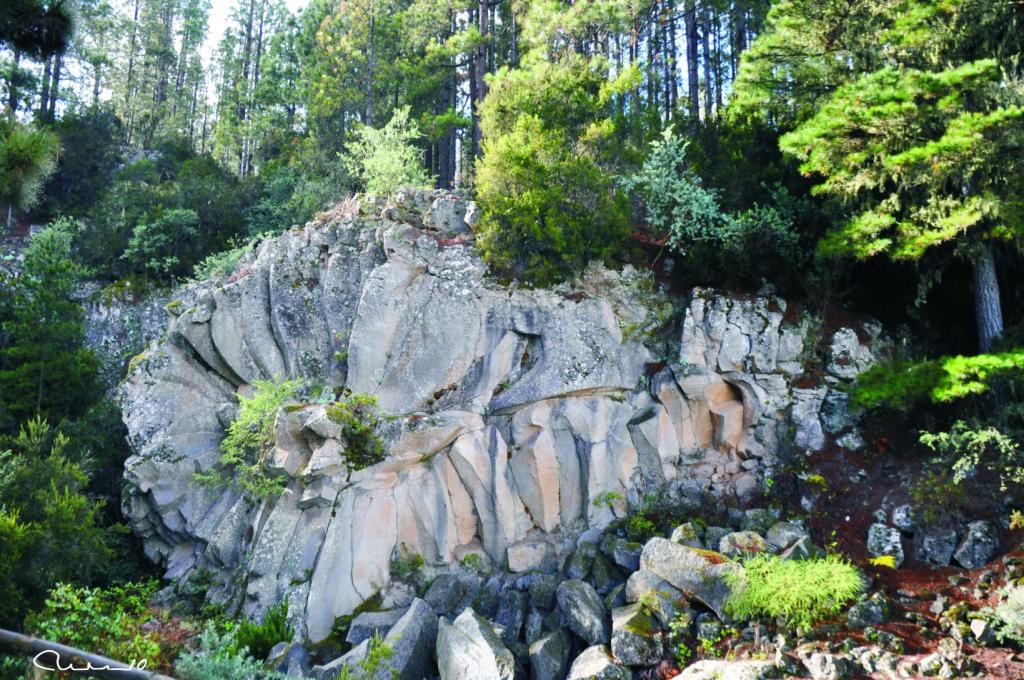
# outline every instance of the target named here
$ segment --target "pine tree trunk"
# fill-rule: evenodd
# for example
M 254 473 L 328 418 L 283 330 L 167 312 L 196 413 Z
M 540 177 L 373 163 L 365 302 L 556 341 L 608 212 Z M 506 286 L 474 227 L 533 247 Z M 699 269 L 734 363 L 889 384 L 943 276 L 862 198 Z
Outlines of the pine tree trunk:
M 697 20 L 695 0 L 688 0 L 685 14 L 687 73 L 688 96 L 689 102 L 689 111 L 691 118 L 691 124 L 695 127 L 699 121 L 698 55 L 698 44 L 699 38 L 697 30 Z
M 702 50 L 704 58 L 704 62 L 703 66 L 705 90 L 704 94 L 705 104 L 705 120 L 711 120 L 713 101 L 712 58 L 710 47 L 710 11 L 705 8 L 702 13 L 701 20 L 702 27 L 701 32 Z
M 1003 333 L 1003 320 L 1001 308 L 1000 293 L 992 245 L 986 243 L 972 260 L 974 297 L 980 352 L 985 353 L 990 351 L 994 341 Z
M 53 66 L 51 76 L 51 83 L 47 116 L 47 120 L 51 121 L 55 120 L 56 104 L 59 93 L 60 76 L 62 67 L 62 55 L 58 53 L 54 55 Z
M 9 75 L 7 80 L 8 90 L 8 106 L 12 114 L 16 112 L 18 104 L 17 74 L 20 64 L 21 51 L 17 49 L 14 49 Z
M 44 63 L 44 68 L 41 80 L 41 86 L 39 96 L 39 106 L 37 116 L 41 121 L 45 121 L 48 106 L 50 83 L 52 61 L 54 58 L 47 57 Z

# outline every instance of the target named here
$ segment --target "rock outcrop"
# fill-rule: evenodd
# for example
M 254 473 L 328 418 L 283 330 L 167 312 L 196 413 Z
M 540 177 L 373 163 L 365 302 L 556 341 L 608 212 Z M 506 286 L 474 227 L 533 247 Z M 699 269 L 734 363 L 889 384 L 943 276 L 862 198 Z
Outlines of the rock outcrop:
M 242 261 L 230 280 L 192 285 L 170 304 L 167 333 L 135 360 L 122 388 L 123 411 L 135 455 L 126 464 L 125 512 L 152 557 L 173 579 L 212 574 L 211 599 L 241 599 L 244 613 L 255 616 L 286 597 L 298 634 L 315 643 L 330 635 L 334 622 L 389 586 L 391 562 L 403 553 L 421 555 L 428 564 L 454 564 L 470 553 L 516 571 L 557 569 L 578 534 L 623 516 L 650 491 L 696 500 L 702 495 L 754 497 L 777 465 L 787 431 L 800 449 L 816 450 L 853 429 L 839 392 L 831 389 L 871 363 L 879 333 L 840 328 L 819 351 L 809 339 L 813 322 L 787 320 L 786 302 L 773 296 L 737 298 L 695 290 L 682 314 L 681 344 L 663 342 L 673 300 L 643 271 L 591 269 L 576 284 L 533 290 L 492 282 L 474 251 L 468 223 L 475 211 L 446 194 L 415 193 L 393 204 L 348 202 L 319 221 L 266 241 Z M 237 395 L 251 393 L 254 381 L 287 378 L 374 395 L 385 415 L 386 460 L 358 471 L 347 466 L 342 440 L 325 404 L 305 403 L 281 411 L 266 470 L 284 480 L 283 494 L 256 502 L 233 488 L 199 484 L 195 475 L 219 469 L 220 442 L 237 411 Z M 601 562 L 638 560 L 628 546 L 611 546 Z M 675 573 L 654 571 L 676 587 Z

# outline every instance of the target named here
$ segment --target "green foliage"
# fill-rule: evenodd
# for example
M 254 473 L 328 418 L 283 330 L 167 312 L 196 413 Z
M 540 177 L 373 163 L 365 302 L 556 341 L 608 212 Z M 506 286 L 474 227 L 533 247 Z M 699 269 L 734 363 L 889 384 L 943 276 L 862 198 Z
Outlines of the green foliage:
M 235 271 L 240 261 L 248 254 L 252 252 L 256 245 L 255 240 L 227 250 L 209 255 L 203 260 L 196 264 L 191 278 L 196 281 L 203 281 L 211 279 L 222 279 L 230 277 Z
M 210 475 L 196 475 L 200 481 L 211 483 L 223 483 L 225 474 L 234 474 L 231 482 L 256 499 L 265 499 L 282 491 L 282 480 L 268 476 L 265 467 L 266 457 L 274 444 L 274 428 L 279 411 L 287 403 L 294 400 L 301 385 L 300 381 L 294 380 L 277 383 L 263 380 L 253 380 L 254 392 L 251 397 L 239 396 L 240 406 L 238 415 L 228 428 L 227 434 L 221 444 L 221 472 Z
M 972 428 L 963 421 L 956 421 L 950 431 L 934 433 L 922 432 L 919 441 L 946 461 L 952 463 L 953 481 L 958 484 L 972 477 L 980 470 L 995 473 L 1000 480 L 1000 491 L 1006 491 L 1010 485 L 1024 484 L 1024 453 L 1018 440 L 1001 432 L 994 427 Z
M 413 144 L 421 137 L 417 123 L 409 119 L 409 106 L 395 110 L 389 122 L 379 130 L 369 126 L 360 127 L 356 132 L 356 139 L 349 144 L 341 160 L 351 173 L 363 182 L 368 193 L 377 196 L 387 196 L 402 187 L 430 188 L 431 179 L 423 168 L 421 160 L 422 152 Z
M 726 257 L 733 257 L 743 252 L 755 239 L 769 247 L 759 249 L 758 256 L 792 256 L 798 238 L 793 231 L 793 216 L 773 206 L 758 206 L 732 215 L 720 207 L 718 192 L 704 187 L 700 179 L 690 167 L 686 157 L 688 141 L 674 134 L 670 125 L 659 139 L 654 141 L 641 169 L 620 181 L 625 190 L 638 193 L 642 200 L 648 225 L 656 236 L 666 238 L 671 248 L 684 254 L 701 244 L 726 251 Z
M 1024 585 L 1009 585 L 1000 590 L 1000 598 L 992 613 L 995 625 L 994 630 L 999 640 L 1011 640 L 1020 645 L 1024 645 Z
M 408 552 L 403 545 L 390 565 L 390 573 L 393 579 L 408 583 L 417 584 L 421 579 L 423 575 L 423 568 L 425 564 L 424 558 L 421 554 Z
M 198 649 L 183 654 L 176 660 L 174 676 L 182 680 L 283 680 L 286 676 L 266 670 L 261 661 L 252 658 L 239 648 L 235 631 L 219 632 L 215 623 L 209 620 L 200 635 Z
M 490 81 L 491 90 L 480 113 L 484 155 L 477 165 L 476 189 L 482 216 L 477 229 L 479 246 L 485 259 L 500 271 L 541 284 L 565 278 L 582 269 L 591 260 L 609 260 L 622 249 L 628 233 L 625 198 L 615 186 L 608 170 L 613 160 L 613 123 L 603 116 L 603 73 L 585 60 L 575 59 L 556 64 L 541 62 L 528 69 L 502 70 Z
M 36 129 L 20 123 L 5 115 L 0 118 L 0 205 L 22 211 L 30 209 L 36 202 L 44 182 L 54 169 L 59 145 L 57 137 L 48 130 Z
M 377 427 L 380 421 L 377 404 L 377 398 L 371 395 L 355 393 L 346 390 L 341 399 L 327 406 L 326 414 L 332 421 L 341 426 L 341 438 L 344 444 L 344 456 L 352 470 L 359 470 L 384 460 L 386 453 L 384 444 L 377 432 Z
M 16 424 L 38 413 L 53 420 L 80 414 L 90 403 L 81 397 L 94 391 L 98 359 L 84 346 L 83 309 L 72 297 L 83 270 L 71 259 L 71 225 L 62 220 L 37 233 L 22 252 L 23 260 L 21 271 L 13 275 L 0 268 L 0 287 L 6 291 L 0 302 L 0 392 L 4 396 L 0 408 L 0 432 L 13 430 Z
M 731 615 L 743 620 L 766 616 L 771 618 L 782 617 L 790 628 L 806 630 L 821 619 L 840 612 L 862 593 L 864 585 L 857 569 L 838 555 L 828 555 L 823 558 L 793 561 L 784 561 L 773 555 L 762 554 L 745 561 L 743 572 L 731 572 L 725 577 L 734 592 L 726 604 L 726 609 Z
M 0 451 L 0 508 L 4 508 L 3 540 L 12 550 L 0 563 L 8 570 L 0 575 L 0 582 L 14 586 L 19 593 L 17 597 L 0 602 L 0 625 L 17 625 L 26 607 L 38 607 L 51 585 L 58 582 L 90 583 L 112 557 L 107 534 L 96 523 L 103 504 L 89 499 L 83 493 L 88 478 L 79 466 L 67 460 L 64 454 L 68 441 L 62 434 L 53 432 L 44 420 L 36 419 L 27 423 L 17 435 L 0 444 L 13 450 Z
M 617 504 L 624 500 L 624 496 L 620 493 L 616 491 L 608 491 L 597 495 L 592 501 L 592 506 L 599 508 L 606 508 L 610 510 Z
M 237 651 L 248 650 L 249 655 L 258 660 L 266 659 L 272 649 L 278 642 L 287 642 L 291 640 L 294 632 L 287 623 L 288 603 L 286 599 L 277 606 L 268 610 L 261 623 L 244 620 L 239 624 L 236 634 Z
M 109 184 L 121 159 L 121 149 L 110 141 L 123 135 L 123 129 L 118 119 L 109 109 L 91 108 L 85 111 L 74 112 L 64 116 L 54 127 L 54 132 L 59 136 L 61 145 L 60 161 L 55 172 L 45 186 L 44 206 L 50 215 L 66 215 L 81 219 L 100 198 Z
M 879 364 L 859 376 L 852 394 L 852 404 L 860 408 L 881 406 L 898 409 L 907 409 L 927 399 L 934 403 L 944 403 L 987 392 L 994 381 L 1009 378 L 1018 378 L 1024 375 L 1024 350 L 1017 349 L 1001 353 L 946 357 L 925 361 L 897 361 L 890 364 Z
M 937 522 L 952 515 L 966 504 L 965 488 L 954 479 L 947 463 L 934 461 L 910 486 L 908 491 L 922 521 L 928 524 Z
M 801 170 L 825 177 L 814 191 L 848 200 L 855 211 L 850 219 L 821 243 L 825 254 L 851 254 L 861 259 L 885 252 L 897 259 L 919 259 L 928 248 L 963 237 L 970 230 L 975 237 L 1012 236 L 1021 228 L 1011 217 L 1011 204 L 1020 197 L 1014 190 L 1014 158 L 1019 159 L 1024 143 L 1020 130 L 1024 107 L 998 105 L 987 92 L 1000 75 L 995 60 L 979 60 L 941 71 L 886 68 L 865 75 L 839 88 L 810 121 L 780 139 L 780 148 L 802 160 Z
M 169 279 L 173 274 L 181 269 L 181 251 L 199 235 L 199 216 L 193 209 L 175 209 L 166 212 L 150 223 L 142 223 L 135 226 L 122 257 L 133 264 L 133 270 L 150 274 L 157 278 Z
M 162 650 L 156 633 L 146 629 L 145 624 L 152 619 L 147 605 L 159 586 L 155 580 L 137 583 L 126 583 L 105 589 L 79 588 L 63 583 L 57 585 L 48 596 L 42 609 L 29 615 L 26 620 L 26 628 L 32 634 L 44 639 L 86 650 L 126 663 L 145 660 L 148 667 L 153 668 L 170 659 L 162 658 Z

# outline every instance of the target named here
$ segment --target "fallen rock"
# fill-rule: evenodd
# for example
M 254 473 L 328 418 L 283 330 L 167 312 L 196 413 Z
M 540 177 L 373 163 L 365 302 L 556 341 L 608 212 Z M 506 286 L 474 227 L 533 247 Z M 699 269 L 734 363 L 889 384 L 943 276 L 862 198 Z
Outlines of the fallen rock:
M 356 616 L 351 623 L 346 638 L 346 642 L 354 647 L 363 641 L 372 638 L 377 632 L 384 636 L 397 623 L 406 612 L 408 608 L 377 612 L 364 612 Z
M 780 555 L 780 559 L 784 561 L 793 560 L 801 560 L 812 559 L 820 556 L 822 551 L 814 545 L 809 536 L 804 536 L 796 541 L 793 545 L 783 551 Z
M 809 673 L 814 680 L 845 680 L 852 676 L 852 665 L 848 659 L 837 655 L 823 652 L 814 652 L 804 659 L 804 663 Z
M 641 568 L 662 578 L 679 590 L 713 610 L 723 620 L 727 618 L 724 609 L 725 603 L 732 592 L 726 581 L 726 574 L 742 572 L 742 567 L 719 553 L 683 546 L 657 536 L 646 543 L 641 556 Z
M 954 554 L 953 559 L 961 566 L 967 569 L 974 569 L 986 565 L 997 552 L 999 544 L 998 533 L 993 525 L 985 521 L 975 521 L 968 525 L 966 535 Z
M 504 645 L 487 620 L 481 617 L 471 609 L 465 609 L 450 625 L 442 618 L 439 623 L 436 645 L 437 661 L 441 680 L 514 680 L 515 662 L 512 652 Z M 421 668 L 419 677 L 425 676 Z
M 862 599 L 850 607 L 847 616 L 847 625 L 852 628 L 862 628 L 883 623 L 887 620 L 890 612 L 890 606 L 884 594 L 877 592 L 868 597 Z
M 499 604 L 497 612 L 494 618 L 495 623 L 502 627 L 503 631 L 501 637 L 505 644 L 512 645 L 518 641 L 525 617 L 527 604 L 527 597 L 525 593 L 510 588 L 502 591 L 498 597 Z
M 547 634 L 541 637 L 529 647 L 529 653 L 531 676 L 531 680 L 560 680 L 565 677 L 569 659 L 570 649 L 569 640 L 563 631 L 559 630 Z
M 808 536 L 807 532 L 800 524 L 793 522 L 778 522 L 770 527 L 765 535 L 766 541 L 780 551 L 792 545 L 800 539 Z
M 904 556 L 901 534 L 899 530 L 881 523 L 874 523 L 869 529 L 867 540 L 867 550 L 873 557 L 888 556 L 893 557 L 897 568 L 903 564 Z
M 663 648 L 660 625 L 653 615 L 648 612 L 638 603 L 617 608 L 612 613 L 611 651 L 614 657 L 627 666 L 643 666 L 654 665 L 661 659 Z
M 723 660 L 705 659 L 697 662 L 685 668 L 679 675 L 675 676 L 676 680 L 765 680 L 781 676 L 774 662 L 763 660 Z
M 670 536 L 670 540 L 679 544 L 697 548 L 704 548 L 701 538 L 701 533 L 696 525 L 690 522 L 687 522 L 675 528 Z
M 922 531 L 918 537 L 917 558 L 921 561 L 938 566 L 949 566 L 956 548 L 957 540 L 957 531 L 951 526 L 929 526 Z
M 759 534 L 753 531 L 741 531 L 728 534 L 720 540 L 718 548 L 720 553 L 729 557 L 737 557 L 741 555 L 748 555 L 767 552 L 771 550 L 768 542 Z
M 616 663 L 611 656 L 608 647 L 604 645 L 594 645 L 584 650 L 573 662 L 566 680 L 632 680 L 632 674 L 628 669 Z
M 912 506 L 905 504 L 894 508 L 891 515 L 892 524 L 901 530 L 908 533 L 912 533 L 915 528 L 914 514 Z
M 586 582 L 574 578 L 561 583 L 556 590 L 558 606 L 570 629 L 589 645 L 606 644 L 610 641 L 610 628 L 607 613 L 596 590 Z
M 451 614 L 458 615 L 466 608 L 472 605 L 480 593 L 481 587 L 481 580 L 479 576 L 468 571 L 460 569 L 440 574 L 432 582 L 423 599 L 438 614 Z
M 688 609 L 684 594 L 665 580 L 652 572 L 641 570 L 633 573 L 626 582 L 624 592 L 625 602 L 636 603 L 642 599 L 647 602 L 660 622 L 665 625 L 681 611 Z
M 438 632 L 438 618 L 423 600 L 415 599 L 406 613 L 398 620 L 385 637 L 384 641 L 394 652 L 388 663 L 397 674 L 381 670 L 375 676 L 376 680 L 418 680 L 423 677 L 424 669 L 433 668 L 433 651 Z

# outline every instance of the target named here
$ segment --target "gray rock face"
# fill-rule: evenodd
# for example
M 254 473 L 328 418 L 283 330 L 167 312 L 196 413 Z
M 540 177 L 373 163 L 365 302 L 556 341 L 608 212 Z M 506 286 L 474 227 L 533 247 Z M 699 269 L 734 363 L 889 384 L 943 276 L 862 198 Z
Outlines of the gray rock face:
M 754 554 L 772 551 L 769 543 L 759 534 L 753 531 L 741 531 L 728 534 L 719 540 L 718 551 L 729 557 L 737 557 L 744 554 Z
M 667 488 L 749 497 L 776 464 L 780 439 L 793 426 L 815 440 L 827 386 L 805 394 L 793 386 L 810 328 L 783 323 L 785 303 L 774 298 L 737 299 L 697 289 L 683 319 L 680 358 L 659 356 L 644 343 L 670 302 L 647 273 L 590 268 L 578 282 L 551 289 L 509 289 L 489 280 L 465 229 L 475 211 L 447 194 L 406 192 L 395 204 L 348 201 L 315 222 L 262 242 L 229 279 L 190 285 L 168 307 L 167 332 L 133 362 L 120 394 L 133 455 L 126 463 L 125 513 L 151 558 L 174 580 L 202 570 L 215 578 L 211 600 L 243 603 L 243 614 L 255 617 L 287 596 L 290 618 L 307 640 L 317 642 L 327 637 L 335 621 L 390 584 L 390 561 L 402 554 L 416 554 L 432 565 L 452 565 L 471 550 L 514 570 L 551 569 L 565 556 L 551 536 L 602 527 L 627 513 L 627 500 Z M 280 413 L 266 471 L 284 481 L 285 492 L 269 501 L 253 501 L 232 488 L 200 485 L 194 475 L 219 471 L 220 443 L 237 410 L 237 396 L 252 394 L 254 381 L 290 378 L 373 395 L 390 420 L 383 428 L 387 459 L 360 471 L 349 468 L 342 434 L 322 404 L 301 404 Z M 670 363 L 647 383 L 645 368 L 662 359 Z M 630 564 L 634 555 L 619 549 L 611 561 Z
M 512 680 L 514 676 L 514 657 L 491 627 L 490 623 L 471 610 L 467 609 L 449 625 L 443 618 L 439 624 L 436 647 L 438 667 L 442 680 Z
M 559 609 L 572 632 L 591 645 L 606 644 L 610 641 L 610 629 L 608 615 L 598 593 L 587 582 L 571 579 L 561 583 L 557 588 L 556 595 Z
M 680 545 L 656 536 L 645 545 L 641 558 L 641 569 L 652 573 L 663 579 L 680 591 L 686 593 L 711 609 L 722 619 L 726 618 L 724 606 L 732 591 L 726 581 L 726 574 L 741 572 L 743 567 L 718 553 L 703 551 Z
M 805 529 L 797 523 L 789 522 L 779 522 L 769 528 L 765 537 L 770 544 L 779 550 L 783 550 L 808 535 Z
M 547 634 L 541 637 L 530 646 L 529 651 L 530 668 L 531 672 L 530 677 L 534 680 L 560 680 L 565 677 L 568 666 L 570 651 L 570 641 L 564 632 L 559 630 Z
M 385 669 L 378 671 L 376 678 L 383 680 L 390 678 L 394 680 L 417 680 L 423 677 L 424 669 L 432 668 L 432 652 L 438 633 L 438 619 L 422 600 L 416 599 L 402 617 L 391 629 L 385 637 L 384 643 L 390 647 L 394 653 L 387 663 L 397 674 Z
M 574 660 L 565 680 L 631 680 L 632 674 L 628 669 L 616 663 L 613 659 L 607 646 L 603 645 L 595 645 L 586 649 Z
M 984 521 L 975 521 L 968 525 L 966 534 L 953 556 L 954 560 L 961 566 L 967 569 L 973 569 L 983 566 L 991 560 L 998 550 L 999 540 L 997 531 L 993 525 Z

